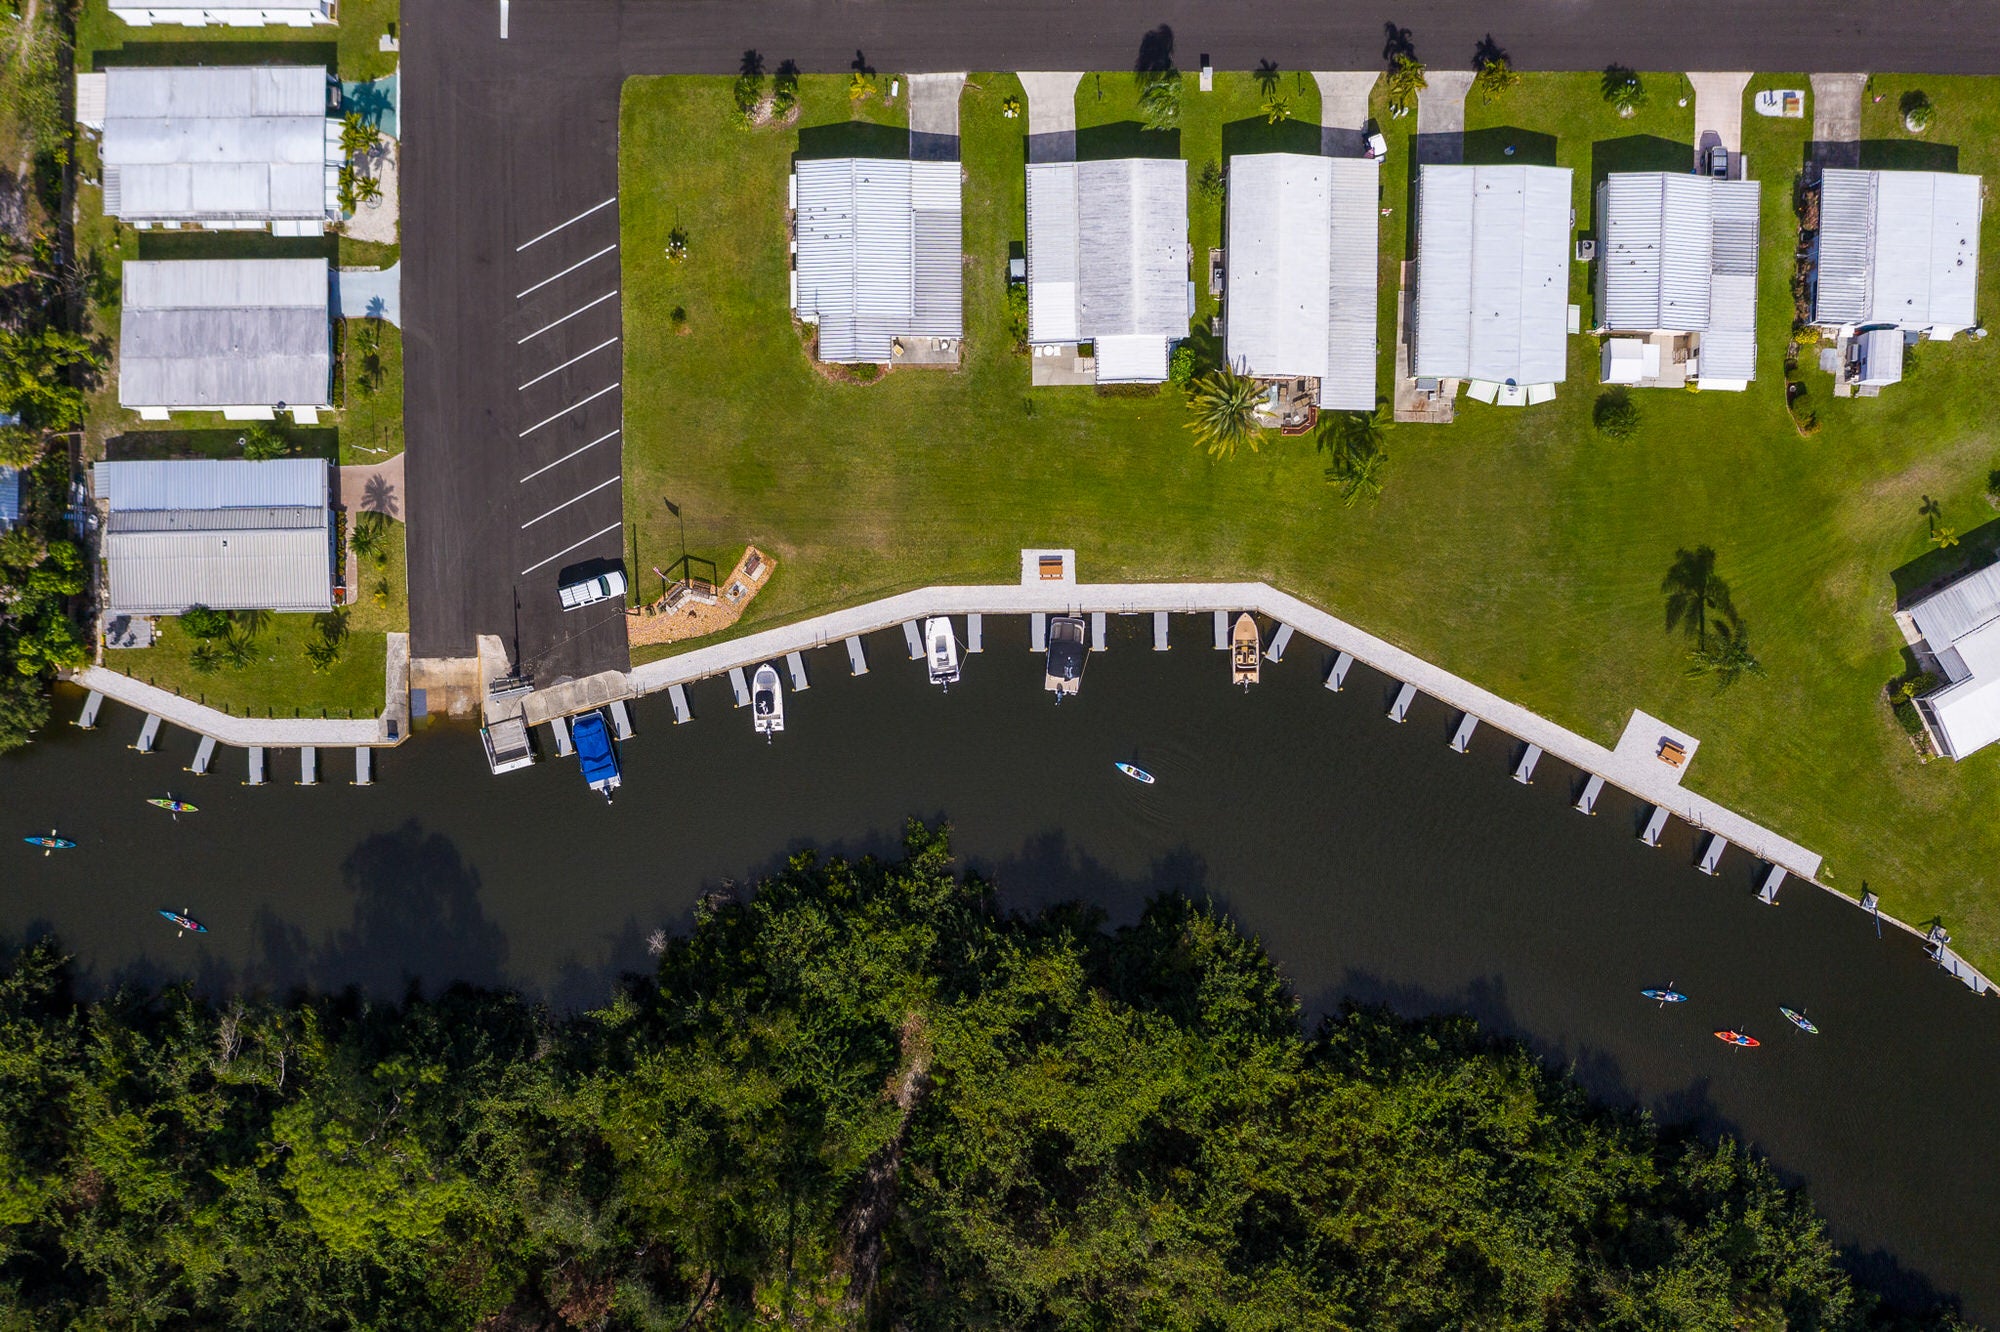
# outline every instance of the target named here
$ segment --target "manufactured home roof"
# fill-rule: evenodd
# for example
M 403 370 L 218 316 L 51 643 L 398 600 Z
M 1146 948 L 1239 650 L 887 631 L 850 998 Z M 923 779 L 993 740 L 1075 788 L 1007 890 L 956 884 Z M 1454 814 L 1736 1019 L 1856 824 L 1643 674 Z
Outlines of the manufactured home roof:
M 108 571 L 108 609 L 118 614 L 177 614 L 196 604 L 221 609 L 324 610 L 330 608 L 332 571 L 328 467 L 316 458 L 260 462 L 234 460 L 97 463 L 92 474 L 96 494 L 110 506 L 103 545 Z
M 327 118 L 328 75 L 321 67 L 209 67 L 180 69 L 115 66 L 106 70 L 102 152 L 108 213 L 136 220 L 237 220 L 322 219 L 328 216 L 328 173 L 339 169 L 337 126 Z
M 1566 167 L 1425 165 L 1420 179 L 1413 373 L 1421 377 L 1456 377 L 1526 385 L 1561 382 L 1566 377 L 1567 282 L 1571 173 Z
M 1343 159 L 1297 154 L 1258 154 L 1233 156 L 1229 168 L 1227 357 L 1231 364 L 1259 376 L 1307 376 L 1319 378 L 1321 407 L 1367 411 L 1374 409 L 1379 165 L 1372 159 Z
M 1889 323 L 1912 328 L 1965 328 L 1977 321 L 1975 313 L 1982 181 L 1978 176 L 1934 172 L 1827 169 L 1822 176 L 1814 315 L 1819 322 L 1852 324 Z
M 214 408 L 229 406 L 327 406 L 330 394 L 331 358 L 328 267 L 323 260 L 185 260 L 177 261 L 128 261 L 123 267 L 123 311 L 120 336 L 119 401 L 127 407 Z
M 17 524 L 20 514 L 20 473 L 18 469 L 7 466 L 0 466 L 0 531 L 4 531 Z
M 1186 164 L 1182 159 L 1132 159 L 1071 163 L 1034 163 L 1027 165 L 1027 261 L 1031 342 L 1059 342 L 1113 336 L 1184 337 L 1188 330 Z
M 892 359 L 892 340 L 901 335 L 959 337 L 962 333 L 963 258 L 960 163 L 875 159 L 802 160 L 796 167 L 797 304 L 802 317 L 817 321 L 819 358 L 832 362 L 883 362 Z
M 1724 181 L 1701 175 L 1648 173 L 1611 173 L 1603 183 L 1600 205 L 1604 250 L 1599 259 L 1603 302 L 1599 320 L 1611 330 L 1701 332 L 1701 376 L 1747 380 L 1754 377 L 1756 268 L 1758 235 L 1758 184 L 1754 181 Z

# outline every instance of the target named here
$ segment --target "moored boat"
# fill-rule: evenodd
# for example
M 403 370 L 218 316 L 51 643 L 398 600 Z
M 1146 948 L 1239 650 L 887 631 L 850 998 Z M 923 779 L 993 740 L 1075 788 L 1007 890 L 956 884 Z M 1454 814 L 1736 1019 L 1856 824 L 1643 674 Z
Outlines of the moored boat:
M 756 732 L 766 737 L 768 743 L 771 737 L 785 729 L 783 695 L 778 673 L 771 664 L 765 663 L 758 668 L 753 678 L 752 689 L 753 718 Z
M 1820 1034 L 1818 1027 L 1802 1013 L 1786 1006 L 1781 1005 L 1779 1010 L 1784 1017 L 1799 1029 L 1810 1034 Z
M 1744 1048 L 1756 1048 L 1761 1044 L 1758 1040 L 1731 1028 L 1714 1032 L 1715 1037 L 1725 1043 Z
M 1060 616 L 1049 619 L 1045 660 L 1045 690 L 1056 694 L 1058 704 L 1062 696 L 1080 693 L 1080 679 L 1085 659 L 1085 624 L 1082 618 L 1074 616 Z
M 594 709 L 574 717 L 572 724 L 572 736 L 583 773 L 590 788 L 603 794 L 609 803 L 613 799 L 612 793 L 622 785 L 622 774 L 607 724 L 601 712 Z
M 958 681 L 960 676 L 958 648 L 949 618 L 940 616 L 928 619 L 925 626 L 929 676 L 931 683 L 947 688 Z
M 1234 624 L 1231 641 L 1231 659 L 1232 683 L 1241 685 L 1247 690 L 1249 686 L 1258 682 L 1260 671 L 1261 643 L 1260 634 L 1254 617 L 1247 612 L 1239 615 Z
M 1123 774 L 1143 784 L 1154 785 L 1156 780 L 1153 775 L 1131 763 L 1120 761 L 1116 761 L 1114 766 Z

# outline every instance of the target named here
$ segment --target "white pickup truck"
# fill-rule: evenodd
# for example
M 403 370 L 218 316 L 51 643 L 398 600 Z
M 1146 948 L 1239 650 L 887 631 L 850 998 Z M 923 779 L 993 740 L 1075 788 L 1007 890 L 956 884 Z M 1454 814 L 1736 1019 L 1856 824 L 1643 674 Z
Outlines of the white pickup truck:
M 628 587 L 623 571 L 615 570 L 561 586 L 558 591 L 564 611 L 576 609 L 614 598 L 623 597 Z

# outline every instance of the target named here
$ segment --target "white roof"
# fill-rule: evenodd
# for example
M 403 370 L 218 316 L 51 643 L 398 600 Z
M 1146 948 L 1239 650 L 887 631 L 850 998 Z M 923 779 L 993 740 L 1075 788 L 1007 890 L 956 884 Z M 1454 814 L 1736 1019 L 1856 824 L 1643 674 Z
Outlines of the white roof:
M 1956 330 L 1974 325 L 1982 183 L 1978 176 L 1934 172 L 1827 169 L 1822 178 L 1814 318 L 1820 322 L 1847 324 L 1885 323 L 1907 328 Z
M 1103 335 L 1094 340 L 1095 376 L 1098 383 L 1161 383 L 1168 377 L 1170 340 L 1159 335 Z
M 1472 378 L 1529 385 L 1565 380 L 1571 173 L 1566 167 L 1425 165 L 1420 178 L 1413 372 L 1418 377 Z
M 102 151 L 109 208 L 118 217 L 137 220 L 235 220 L 322 219 L 327 217 L 327 171 L 339 167 L 337 138 L 327 117 L 328 75 L 324 67 L 207 67 L 182 69 L 115 66 L 105 71 Z
M 1265 377 L 1307 376 L 1319 378 L 1321 407 L 1370 411 L 1375 407 L 1379 163 L 1371 159 L 1344 159 L 1283 153 L 1234 156 L 1229 166 L 1227 358 L 1232 366 Z
M 1755 313 L 1759 186 L 1756 181 L 1725 181 L 1706 176 L 1652 172 L 1608 174 L 1601 188 L 1600 322 L 1613 330 L 1702 332 L 1700 367 L 1702 377 L 1749 380 L 1755 374 Z
M 800 161 L 796 166 L 797 299 L 800 316 L 818 323 L 820 360 L 832 362 L 886 362 L 892 359 L 892 340 L 901 335 L 961 337 L 963 256 L 960 163 L 850 158 Z
M 92 467 L 94 494 L 115 512 L 325 505 L 328 498 L 327 464 L 317 459 L 281 459 L 257 462 L 243 460 L 149 461 L 102 461 Z
M 1946 685 L 1920 700 L 1953 758 L 1962 758 L 2000 737 L 2000 563 L 1961 577 L 1909 607 L 1909 613 L 1944 674 Z
M 231 406 L 328 406 L 330 398 L 331 357 L 328 267 L 324 260 L 183 260 L 179 261 L 127 261 L 123 266 L 123 304 L 118 375 L 121 406 L 195 409 Z
M 1027 262 L 1031 342 L 1069 342 L 1132 334 L 1175 339 L 1188 333 L 1186 165 L 1182 159 L 1133 159 L 1072 163 L 1032 163 L 1027 166 Z

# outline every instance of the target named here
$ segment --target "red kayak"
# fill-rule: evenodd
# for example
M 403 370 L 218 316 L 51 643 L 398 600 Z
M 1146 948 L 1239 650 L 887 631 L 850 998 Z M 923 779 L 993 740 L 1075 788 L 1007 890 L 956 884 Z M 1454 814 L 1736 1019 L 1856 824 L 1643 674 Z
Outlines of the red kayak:
M 1713 1033 L 1717 1039 L 1729 1044 L 1746 1048 L 1755 1048 L 1761 1045 L 1759 1041 L 1747 1035 L 1734 1030 L 1721 1030 Z

